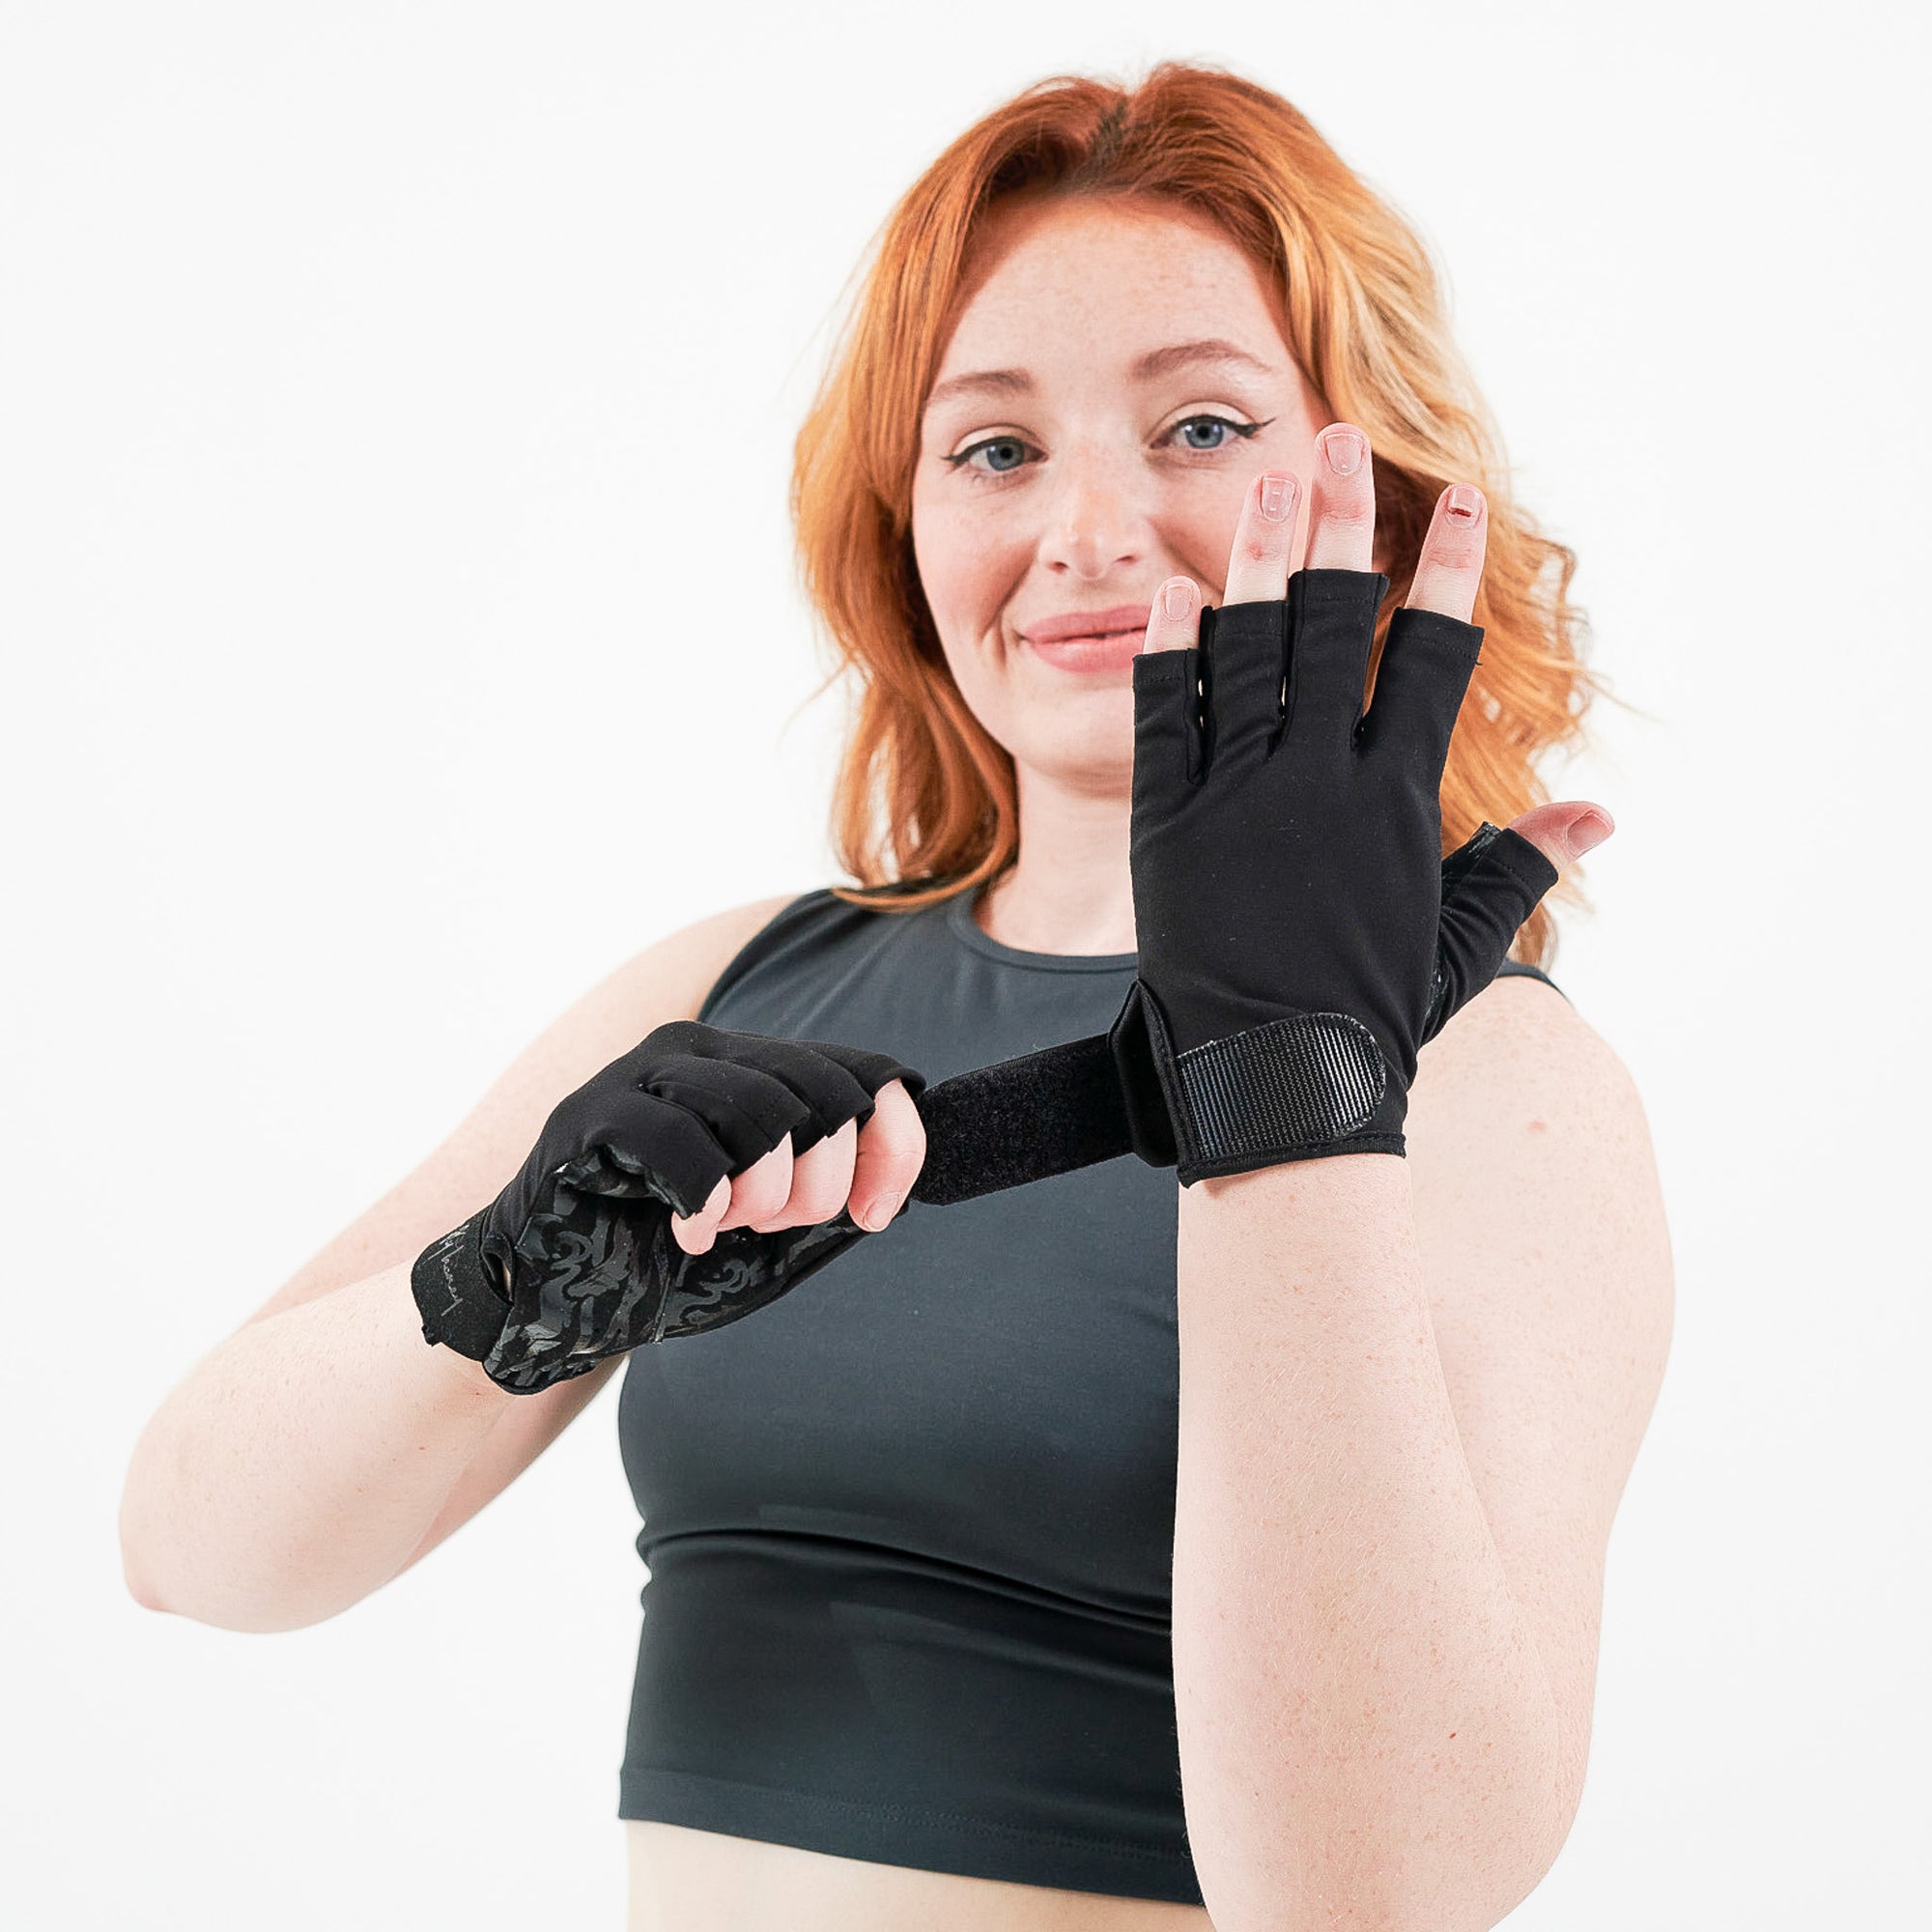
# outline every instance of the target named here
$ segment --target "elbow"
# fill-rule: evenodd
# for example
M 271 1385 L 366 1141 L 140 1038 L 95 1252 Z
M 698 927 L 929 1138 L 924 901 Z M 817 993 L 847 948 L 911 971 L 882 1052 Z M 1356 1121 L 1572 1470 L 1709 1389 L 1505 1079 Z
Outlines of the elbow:
M 155 1612 L 168 1613 L 167 1606 L 147 1581 L 145 1577 L 126 1557 L 124 1551 L 124 1580 L 128 1593 L 137 1606 Z
M 235 1579 L 213 1599 L 202 1591 L 192 1592 L 188 1598 L 170 1597 L 124 1545 L 123 1559 L 124 1584 L 132 1602 L 142 1609 L 178 1617 L 212 1628 L 248 1634 L 270 1634 L 312 1627 L 338 1613 L 346 1605 L 291 1603 L 286 1592 L 251 1592 Z
M 243 1634 L 274 1634 L 312 1627 L 340 1613 L 350 1603 L 336 1599 L 305 1600 L 290 1592 L 283 1577 L 275 1587 L 250 1587 L 244 1579 L 230 1575 L 212 1595 L 205 1583 L 170 1594 L 158 1584 L 152 1569 L 145 1567 L 135 1548 L 124 1537 L 122 1548 L 124 1584 L 133 1604 L 144 1609 Z
M 122 1494 L 118 1518 L 117 1530 L 125 1587 L 135 1605 L 149 1610 L 165 1611 L 167 1607 L 161 1601 L 151 1575 L 139 1553 L 132 1520 L 133 1472 L 131 1467 Z
M 124 1518 L 120 1534 L 120 1545 L 124 1584 L 133 1603 L 144 1609 L 166 1614 L 178 1614 L 174 1606 L 166 1601 L 152 1572 L 143 1559 Z

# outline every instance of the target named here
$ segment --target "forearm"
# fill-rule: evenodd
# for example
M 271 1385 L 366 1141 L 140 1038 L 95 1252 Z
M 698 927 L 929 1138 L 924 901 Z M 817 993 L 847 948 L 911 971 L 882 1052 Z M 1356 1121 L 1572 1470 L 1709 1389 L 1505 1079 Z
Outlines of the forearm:
M 1390 1155 L 1352 1155 L 1280 1165 L 1181 1190 L 1179 1232 L 1179 1452 L 1174 1564 L 1173 1644 L 1185 1811 L 1191 1843 L 1219 1932 L 1293 1932 L 1343 1924 L 1354 1932 L 1452 1932 L 1492 1926 L 1538 1882 L 1552 1845 L 1558 1755 L 1554 1698 L 1505 1576 L 1464 1458 L 1435 1344 L 1414 1240 L 1406 1163 Z
M 284 1631 L 321 1622 L 365 1597 L 403 1567 L 512 1396 L 493 1387 L 476 1365 L 424 1342 L 404 1264 L 241 1329 L 204 1358 L 163 1403 L 137 1441 L 124 1491 L 120 1519 L 124 1561 L 147 1605 L 219 1627 L 249 1632 Z

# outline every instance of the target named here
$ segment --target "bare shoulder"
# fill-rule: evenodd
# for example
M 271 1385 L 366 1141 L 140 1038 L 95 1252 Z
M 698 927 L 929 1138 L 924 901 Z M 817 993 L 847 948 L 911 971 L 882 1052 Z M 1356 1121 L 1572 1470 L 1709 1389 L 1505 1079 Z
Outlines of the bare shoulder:
M 1431 1254 L 1434 1285 L 1469 1298 L 1506 1293 L 1520 1272 L 1511 1257 L 1532 1256 L 1560 1269 L 1559 1257 L 1569 1256 L 1577 1279 L 1601 1277 L 1609 1314 L 1662 1342 L 1671 1324 L 1672 1274 L 1661 1181 L 1644 1106 L 1634 1077 L 1612 1046 L 1560 993 L 1526 975 L 1496 980 L 1455 1015 L 1420 1057 L 1406 1126 L 1417 1237 Z
M 1433 1115 L 1452 1108 L 1465 1119 L 1469 1109 L 1518 1110 L 1531 1099 L 1564 1101 L 1572 1108 L 1600 1109 L 1641 1108 L 1634 1081 L 1618 1054 L 1570 1001 L 1550 985 L 1527 975 L 1496 979 L 1447 1022 L 1437 1038 L 1422 1049 L 1411 1099 Z
M 788 892 L 736 905 L 683 926 L 638 953 L 618 974 L 642 973 L 654 988 L 667 980 L 679 986 L 691 1010 L 682 1017 L 694 1017 L 714 983 L 738 952 L 780 912 L 802 895 Z
M 664 1022 L 696 1017 L 716 980 L 743 946 L 798 894 L 781 894 L 734 906 L 675 929 L 631 956 L 591 987 L 537 1035 L 485 1094 L 432 1163 L 461 1156 L 447 1174 L 469 1204 L 455 1219 L 460 1220 L 496 1194 L 520 1165 L 556 1103 Z
M 1420 1057 L 1406 1125 L 1418 1236 L 1438 1249 L 1446 1280 L 1454 1254 L 1492 1256 L 1498 1245 L 1553 1249 L 1588 1239 L 1603 1259 L 1625 1256 L 1630 1292 L 1649 1304 L 1649 1316 L 1668 1325 L 1669 1272 L 1661 1183 L 1645 1110 L 1634 1080 L 1610 1043 L 1558 991 L 1527 976 L 1496 980 L 1455 1015 Z
M 520 1167 L 557 1102 L 666 1021 L 695 1017 L 715 981 L 742 947 L 798 894 L 783 894 L 744 903 L 681 926 L 631 956 L 571 1004 L 516 1056 L 449 1134 L 423 1161 L 312 1257 L 242 1324 L 261 1321 L 409 1260 L 497 1195 Z
M 556 1057 L 571 1072 L 585 1054 L 600 1055 L 553 1098 L 558 1098 L 634 1044 L 650 1029 L 670 1019 L 695 1018 L 715 982 L 739 951 L 799 894 L 787 893 L 739 904 L 681 926 L 631 956 L 583 995 L 533 1046 L 547 1058 Z

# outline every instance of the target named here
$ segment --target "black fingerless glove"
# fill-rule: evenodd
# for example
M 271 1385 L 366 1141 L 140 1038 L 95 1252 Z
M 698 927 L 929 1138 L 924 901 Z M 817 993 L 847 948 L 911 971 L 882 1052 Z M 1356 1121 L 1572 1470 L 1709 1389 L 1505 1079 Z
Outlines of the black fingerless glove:
M 844 1210 L 824 1223 L 762 1233 L 747 1228 L 723 1230 L 704 1255 L 688 1255 L 670 1234 L 670 1215 L 698 1213 L 721 1178 L 743 1172 L 788 1136 L 800 1154 L 851 1121 L 867 1122 L 880 1089 L 898 1078 L 917 1101 L 923 1076 L 886 1054 L 820 1042 L 801 1042 L 679 1021 L 664 1025 L 556 1105 L 525 1165 L 497 1200 L 422 1253 L 412 1268 L 412 1286 L 426 1338 L 480 1362 L 492 1380 L 511 1393 L 528 1393 L 587 1372 L 609 1354 L 733 1321 L 779 1297 L 866 1233 Z
M 1392 616 L 1372 709 L 1360 706 L 1385 577 L 1322 569 L 1292 577 L 1287 600 L 1204 610 L 1197 646 L 1137 657 L 1131 857 L 1138 945 L 1137 979 L 1111 1031 L 958 1075 L 924 1094 L 923 1076 L 883 1053 L 670 1023 L 558 1104 L 525 1167 L 497 1201 L 419 1256 L 411 1278 L 425 1335 L 479 1361 L 499 1387 L 527 1394 L 641 1344 L 704 1332 L 766 1306 L 866 1234 L 845 1211 L 810 1228 L 724 1230 L 704 1256 L 688 1256 L 670 1236 L 669 1213 L 696 1214 L 721 1178 L 741 1173 L 789 1135 L 798 1152 L 871 1111 L 879 1089 L 900 1078 L 919 1107 L 928 1149 L 910 1199 L 944 1206 L 1132 1152 L 1191 1181 L 1293 1160 L 1362 1151 L 1398 1153 L 1419 1047 L 1496 975 L 1516 933 L 1558 873 L 1528 839 L 1489 823 L 1447 858 L 1440 855 L 1439 785 L 1482 631 L 1438 614 L 1402 609 Z
M 1135 726 L 1131 856 L 1138 950 L 1137 980 L 1110 1036 L 1137 1151 L 1152 1164 L 1176 1164 L 1181 1183 L 1289 1161 L 1354 1152 L 1405 1152 L 1403 1126 L 1419 1046 L 1495 975 L 1520 925 L 1559 874 L 1527 838 L 1489 824 L 1445 860 L 1440 849 L 1439 789 L 1453 728 L 1477 658 L 1482 629 L 1436 613 L 1404 609 L 1393 613 L 1371 709 L 1361 710 L 1378 612 L 1389 582 L 1378 573 L 1305 569 L 1290 579 L 1288 599 L 1204 610 L 1196 647 L 1144 653 L 1133 662 Z

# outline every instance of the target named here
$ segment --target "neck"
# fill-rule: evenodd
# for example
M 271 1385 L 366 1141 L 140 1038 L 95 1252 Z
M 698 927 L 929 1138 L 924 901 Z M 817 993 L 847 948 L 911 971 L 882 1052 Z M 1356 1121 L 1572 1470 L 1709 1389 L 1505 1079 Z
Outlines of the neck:
M 1019 852 L 1014 866 L 987 888 L 977 908 L 978 924 L 994 939 L 1023 951 L 1080 955 L 1130 953 L 1136 947 L 1129 851 L 1130 798 L 1115 791 L 1095 792 L 1075 789 L 1021 765 L 1018 769 Z

